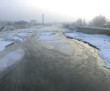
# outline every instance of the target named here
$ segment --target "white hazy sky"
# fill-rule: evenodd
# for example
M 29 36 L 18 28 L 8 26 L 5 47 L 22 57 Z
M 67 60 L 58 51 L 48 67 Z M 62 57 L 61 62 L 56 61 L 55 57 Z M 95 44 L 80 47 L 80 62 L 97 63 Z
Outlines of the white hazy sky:
M 86 20 L 90 20 L 94 17 L 101 14 L 102 15 L 107 16 L 105 17 L 110 18 L 110 0 L 0 0 L 0 20 L 23 20 L 21 19 L 28 20 L 35 19 L 39 21 L 41 20 L 41 16 L 43 12 L 44 13 L 46 22 L 47 21 L 72 21 L 78 18 L 85 18 Z

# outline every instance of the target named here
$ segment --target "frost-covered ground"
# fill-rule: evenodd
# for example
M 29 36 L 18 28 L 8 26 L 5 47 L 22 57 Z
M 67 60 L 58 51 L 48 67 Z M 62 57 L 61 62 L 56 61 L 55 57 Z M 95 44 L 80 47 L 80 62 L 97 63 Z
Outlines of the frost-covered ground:
M 98 54 L 102 57 L 106 64 L 105 68 L 106 67 L 110 69 L 110 36 L 102 35 L 97 35 L 87 34 L 76 32 L 72 33 L 65 33 L 64 35 L 68 37 L 80 40 L 84 42 L 87 42 L 92 45 L 98 48 L 99 50 Z

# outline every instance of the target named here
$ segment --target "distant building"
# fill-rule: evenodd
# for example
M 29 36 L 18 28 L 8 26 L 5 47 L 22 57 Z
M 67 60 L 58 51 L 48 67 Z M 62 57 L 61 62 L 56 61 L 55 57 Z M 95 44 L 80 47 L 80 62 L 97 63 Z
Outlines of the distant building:
M 35 25 L 37 24 L 37 21 L 35 20 L 30 20 L 30 24 Z
M 15 21 L 15 25 L 25 25 L 30 24 L 28 22 L 24 21 L 17 21 L 16 23 Z
M 31 26 L 31 24 L 29 22 L 25 21 L 18 21 L 14 23 L 14 26 L 17 28 L 27 28 Z

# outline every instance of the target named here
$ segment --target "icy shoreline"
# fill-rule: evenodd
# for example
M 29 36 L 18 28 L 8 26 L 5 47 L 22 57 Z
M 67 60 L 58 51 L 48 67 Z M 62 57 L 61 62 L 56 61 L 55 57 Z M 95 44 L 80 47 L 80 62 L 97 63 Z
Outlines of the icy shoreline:
M 98 55 L 103 59 L 106 64 L 106 66 L 105 67 L 110 69 L 110 55 L 109 57 L 110 51 L 110 37 L 106 35 L 99 35 L 87 34 L 76 32 L 72 33 L 65 33 L 64 35 L 67 37 L 72 38 L 85 42 L 89 43 L 89 44 L 94 46 L 99 49 Z

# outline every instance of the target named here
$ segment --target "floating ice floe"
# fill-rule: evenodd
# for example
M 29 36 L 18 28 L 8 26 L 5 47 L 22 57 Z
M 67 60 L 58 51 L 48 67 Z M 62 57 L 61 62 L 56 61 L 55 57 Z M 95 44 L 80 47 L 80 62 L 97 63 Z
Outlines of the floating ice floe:
M 6 46 L 7 46 L 13 43 L 13 42 L 2 40 L 4 39 L 0 39 L 0 52 L 4 50 Z
M 27 33 L 18 33 L 17 36 L 24 38 L 29 36 L 29 34 Z
M 3 39 L 7 41 L 13 41 L 19 43 L 19 42 L 23 42 L 26 38 L 31 36 L 31 33 L 25 32 L 13 31 L 15 32 L 9 32 L 8 34 L 4 34 L 4 36 L 2 36 Z
M 20 49 L 16 50 L 12 52 L 11 52 L 7 55 L 1 58 L 0 59 L 0 73 L 6 70 L 8 70 L 9 67 L 13 66 L 17 63 L 23 58 L 25 53 L 24 50 Z
M 53 32 L 47 32 L 43 33 L 40 33 L 38 36 L 38 40 L 49 41 L 61 40 L 58 38 L 50 36 L 55 33 Z
M 23 39 L 22 39 L 18 37 L 14 36 L 12 39 L 13 41 L 19 43 L 19 42 L 23 42 Z
M 86 42 L 94 46 L 99 49 L 98 55 L 99 54 L 101 56 L 104 61 L 105 61 L 106 65 L 105 67 L 109 68 L 110 70 L 110 36 L 104 35 L 97 35 L 99 34 L 95 35 L 91 34 L 87 34 L 76 32 L 74 33 L 65 33 L 65 36 L 76 39 L 80 40 L 84 42 Z
M 8 41 L 21 42 L 24 40 L 16 36 L 5 36 L 4 39 Z

